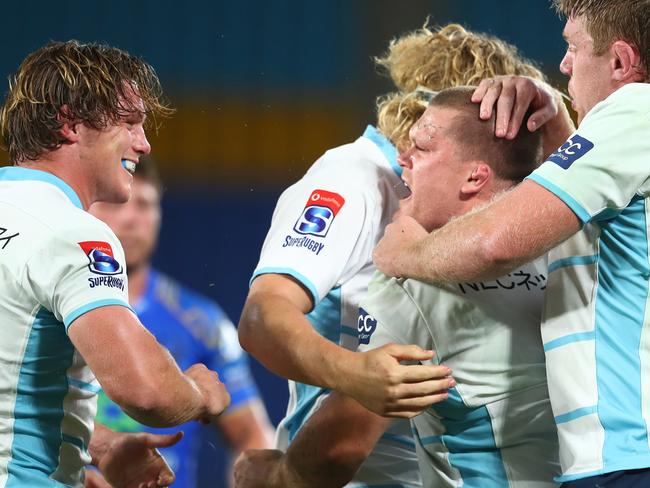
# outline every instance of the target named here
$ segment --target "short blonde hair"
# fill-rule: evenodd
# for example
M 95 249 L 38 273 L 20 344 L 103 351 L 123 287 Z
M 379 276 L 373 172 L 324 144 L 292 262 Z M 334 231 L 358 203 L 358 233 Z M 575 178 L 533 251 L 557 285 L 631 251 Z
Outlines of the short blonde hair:
M 446 88 L 479 84 L 482 79 L 500 75 L 523 75 L 546 81 L 545 77 L 533 62 L 519 55 L 515 47 L 493 36 L 469 31 L 458 24 L 451 24 L 433 30 L 425 26 L 391 41 L 385 56 L 375 58 L 376 64 L 387 72 L 400 91 L 381 96 L 377 100 L 378 129 L 402 152 L 409 146 L 408 133 L 410 128 L 420 117 L 428 105 L 427 90 L 439 91 Z

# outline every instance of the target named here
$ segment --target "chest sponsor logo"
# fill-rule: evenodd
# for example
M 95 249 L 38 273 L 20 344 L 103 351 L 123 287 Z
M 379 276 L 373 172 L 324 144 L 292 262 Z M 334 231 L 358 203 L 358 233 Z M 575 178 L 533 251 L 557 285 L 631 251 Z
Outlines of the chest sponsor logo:
M 4 250 L 11 241 L 11 240 L 20 235 L 18 232 L 14 233 L 13 233 L 6 228 L 2 227 L 0 227 L 0 250 Z
M 459 289 L 464 295 L 469 293 L 478 292 L 500 291 L 505 290 L 506 292 L 518 290 L 518 291 L 533 292 L 538 290 L 542 291 L 546 289 L 547 277 L 541 273 L 532 273 L 528 272 L 524 269 L 520 269 L 503 277 L 501 277 L 493 281 L 479 282 L 467 282 L 458 284 Z
M 376 329 L 377 323 L 376 319 L 366 311 L 362 308 L 359 308 L 358 325 L 357 323 L 359 344 L 369 344 L 372 335 Z
M 319 237 L 325 237 L 335 217 L 345 203 L 345 199 L 339 194 L 319 189 L 313 191 L 308 200 L 299 218 L 294 226 L 294 230 L 299 233 L 305 235 L 311 235 Z
M 92 273 L 100 275 L 115 275 L 122 274 L 124 270 L 122 266 L 114 257 L 112 248 L 110 244 L 102 241 L 87 241 L 78 243 L 86 255 L 89 260 L 89 269 Z
M 555 163 L 564 169 L 568 169 L 574 162 L 584 155 L 594 147 L 594 144 L 590 141 L 576 134 L 567 141 L 555 152 L 549 156 L 547 160 Z

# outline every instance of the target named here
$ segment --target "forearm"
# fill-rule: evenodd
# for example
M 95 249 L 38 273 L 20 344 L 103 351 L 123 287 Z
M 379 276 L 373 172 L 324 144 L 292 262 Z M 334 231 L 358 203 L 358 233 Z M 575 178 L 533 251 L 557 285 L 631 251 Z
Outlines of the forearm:
M 351 481 L 355 474 L 374 447 L 377 441 L 391 421 L 372 413 L 350 398 L 334 392 L 302 428 L 288 449 L 278 470 L 280 479 L 285 482 L 298 480 L 302 483 L 297 486 L 323 487 L 342 486 Z M 283 486 L 294 486 L 287 484 Z
M 547 190 L 531 181 L 525 181 L 513 190 L 503 195 L 490 205 L 474 213 L 468 214 L 453 221 L 400 252 L 400 275 L 432 283 L 454 283 L 497 278 L 542 255 L 579 230 L 581 223 L 566 204 Z
M 119 399 L 114 399 L 124 410 L 131 417 L 141 423 L 153 427 L 168 427 L 178 425 L 199 418 L 205 409 L 205 399 L 194 381 L 180 370 L 167 351 L 161 349 L 161 354 L 157 361 L 151 361 L 148 365 L 148 373 L 150 379 L 143 378 L 139 386 L 131 383 L 131 387 L 120 393 Z
M 276 374 L 300 382 L 333 389 L 339 388 L 338 380 L 354 358 L 353 353 L 342 348 L 320 335 L 302 312 L 291 302 L 280 296 L 263 293 L 259 293 L 249 298 L 243 311 L 239 327 L 240 341 L 243 347 L 259 361 Z

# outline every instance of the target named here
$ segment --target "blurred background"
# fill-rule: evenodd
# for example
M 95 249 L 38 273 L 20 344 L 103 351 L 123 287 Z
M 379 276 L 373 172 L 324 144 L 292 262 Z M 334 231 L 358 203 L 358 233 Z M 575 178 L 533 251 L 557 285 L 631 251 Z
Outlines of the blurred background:
M 374 99 L 391 89 L 389 81 L 375 70 L 372 57 L 383 53 L 393 37 L 422 26 L 428 16 L 432 25 L 456 21 L 473 30 L 487 32 L 515 44 L 524 55 L 535 60 L 558 88 L 567 86 L 557 67 L 563 54 L 562 23 L 546 0 L 459 0 L 454 2 L 429 0 L 201 0 L 181 2 L 166 0 L 115 0 L 108 2 L 62 0 L 56 1 L 27 1 L 5 3 L 1 41 L 0 74 L 4 79 L 15 70 L 26 55 L 48 41 L 73 39 L 105 42 L 141 56 L 156 68 L 168 98 L 178 112 L 149 137 L 165 183 L 163 226 L 155 266 L 221 304 L 236 324 L 248 287 L 248 281 L 255 264 L 276 200 L 283 188 L 296 181 L 324 150 L 355 140 L 374 119 Z M 287 406 L 286 382 L 272 375 L 252 360 L 254 372 L 272 421 L 277 424 Z M 202 453 L 205 460 L 201 486 L 223 487 L 223 455 L 217 439 Z

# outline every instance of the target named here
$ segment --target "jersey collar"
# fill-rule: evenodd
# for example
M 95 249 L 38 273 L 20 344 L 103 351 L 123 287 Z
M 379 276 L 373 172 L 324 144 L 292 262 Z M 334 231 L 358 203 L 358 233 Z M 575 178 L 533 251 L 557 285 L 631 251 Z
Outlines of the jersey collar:
M 68 184 L 58 177 L 50 173 L 44 171 L 14 166 L 0 168 L 0 181 L 42 181 L 53 185 L 60 189 L 69 199 L 75 206 L 83 210 L 83 206 L 80 199 L 74 190 Z
M 398 152 L 394 145 L 372 125 L 368 125 L 362 136 L 371 140 L 381 151 L 398 177 L 401 177 L 402 173 L 402 169 L 397 162 Z

